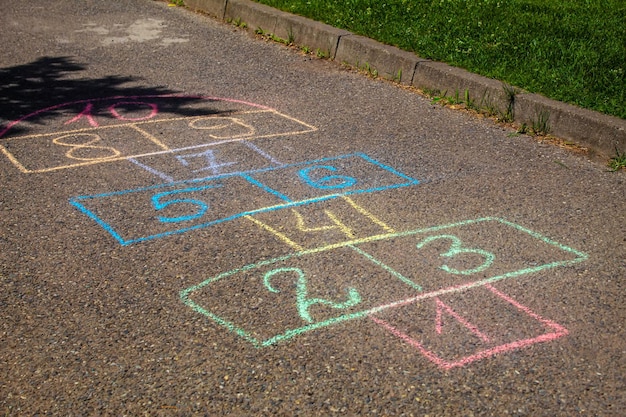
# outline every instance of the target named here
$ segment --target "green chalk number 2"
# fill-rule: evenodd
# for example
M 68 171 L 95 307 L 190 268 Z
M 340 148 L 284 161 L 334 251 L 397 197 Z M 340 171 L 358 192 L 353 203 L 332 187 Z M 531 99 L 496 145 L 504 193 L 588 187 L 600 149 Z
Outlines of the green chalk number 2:
M 451 241 L 451 245 L 448 251 L 440 254 L 440 257 L 452 258 L 460 254 L 468 253 L 481 255 L 484 259 L 483 263 L 477 267 L 471 269 L 461 270 L 452 268 L 444 264 L 439 268 L 451 274 L 460 275 L 471 275 L 482 271 L 490 267 L 493 263 L 495 259 L 495 255 L 482 249 L 474 248 L 469 248 L 463 247 L 462 242 L 457 236 L 451 235 L 439 235 L 437 236 L 431 236 L 423 240 L 417 244 L 417 248 L 420 249 L 434 241 L 442 239 L 446 239 Z
M 290 267 L 288 268 L 278 268 L 267 272 L 264 276 L 264 285 L 270 292 L 277 293 L 281 292 L 273 286 L 271 282 L 274 276 L 278 274 L 286 274 L 294 273 L 297 275 L 296 292 L 296 303 L 299 314 L 302 319 L 309 323 L 313 322 L 308 309 L 315 304 L 320 304 L 329 306 L 335 309 L 345 309 L 353 306 L 361 302 L 361 298 L 358 292 L 353 288 L 348 288 L 348 300 L 342 303 L 338 303 L 328 300 L 320 298 L 309 298 L 306 278 L 304 272 L 299 268 Z

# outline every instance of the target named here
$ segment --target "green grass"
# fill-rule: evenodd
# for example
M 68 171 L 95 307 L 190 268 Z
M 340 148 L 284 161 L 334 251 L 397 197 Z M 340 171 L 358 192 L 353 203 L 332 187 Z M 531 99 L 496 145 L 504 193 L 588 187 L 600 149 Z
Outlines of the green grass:
M 619 149 L 616 147 L 615 152 L 616 150 L 616 156 L 615 156 L 609 160 L 608 165 L 611 170 L 611 171 L 615 172 L 621 169 L 626 169 L 626 153 L 620 153 Z
M 256 0 L 262 3 L 290 12 L 301 15 L 414 52 L 422 57 L 445 62 L 556 99 L 617 116 L 626 119 L 626 0 Z

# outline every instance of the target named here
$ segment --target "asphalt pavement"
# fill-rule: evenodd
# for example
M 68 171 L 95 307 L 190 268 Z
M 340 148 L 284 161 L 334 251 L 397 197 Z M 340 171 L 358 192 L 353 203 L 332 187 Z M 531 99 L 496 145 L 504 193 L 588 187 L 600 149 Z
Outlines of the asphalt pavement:
M 626 274 L 626 172 L 611 173 L 603 163 L 525 135 L 491 120 L 440 106 L 411 90 L 274 42 L 258 39 L 241 28 L 183 8 L 149 0 L 1 2 L 0 25 L 0 269 L 0 412 L 7 416 L 46 415 L 186 416 L 209 415 L 552 416 L 617 416 L 625 414 L 625 318 L 623 278 Z

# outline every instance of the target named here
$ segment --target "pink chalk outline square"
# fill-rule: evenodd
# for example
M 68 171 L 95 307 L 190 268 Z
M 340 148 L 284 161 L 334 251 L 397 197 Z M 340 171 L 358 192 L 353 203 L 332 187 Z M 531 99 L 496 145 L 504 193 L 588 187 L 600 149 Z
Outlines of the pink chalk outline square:
M 370 319 L 394 335 L 415 348 L 428 359 L 444 370 L 448 370 L 457 367 L 461 367 L 478 360 L 526 347 L 538 343 L 552 341 L 568 334 L 569 333 L 567 329 L 555 322 L 540 316 L 489 284 L 486 284 L 484 287 L 503 300 L 515 307 L 522 312 L 541 323 L 553 331 L 535 337 L 518 340 L 482 350 L 454 361 L 448 361 L 429 350 L 421 343 L 404 332 L 395 327 L 388 322 L 373 315 L 369 315 Z

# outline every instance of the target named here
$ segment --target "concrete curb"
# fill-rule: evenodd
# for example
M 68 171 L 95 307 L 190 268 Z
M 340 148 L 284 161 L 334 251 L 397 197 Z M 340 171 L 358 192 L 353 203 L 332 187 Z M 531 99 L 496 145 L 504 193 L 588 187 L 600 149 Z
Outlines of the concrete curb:
M 364 69 L 383 77 L 422 89 L 437 90 L 463 99 L 467 96 L 478 106 L 503 115 L 508 114 L 516 122 L 531 126 L 541 124 L 553 135 L 591 149 L 606 156 L 614 155 L 616 148 L 626 153 L 626 120 L 570 105 L 538 95 L 519 91 L 512 97 L 504 83 L 468 72 L 462 69 L 420 58 L 414 54 L 313 20 L 290 14 L 250 0 L 186 0 L 187 6 L 194 10 L 206 13 L 221 20 L 241 20 L 252 30 L 260 29 L 284 39 L 292 39 L 295 44 L 306 46 L 327 56 L 334 60 Z
M 208 14 L 221 20 L 224 20 L 226 5 L 228 0 L 185 0 L 185 3 L 188 8 L 204 13 Z
M 411 85 L 414 78 L 415 69 L 419 63 L 428 62 L 409 52 L 403 51 L 397 48 L 380 43 L 369 38 L 352 34 L 348 34 L 340 38 L 337 52 L 335 59 L 340 62 L 349 64 L 371 72 L 376 71 L 377 75 L 407 85 Z

